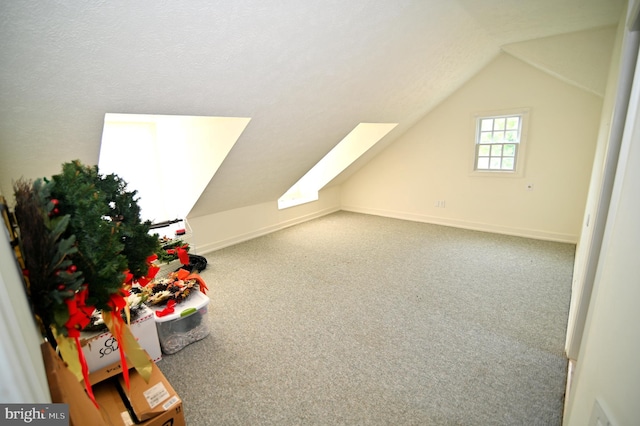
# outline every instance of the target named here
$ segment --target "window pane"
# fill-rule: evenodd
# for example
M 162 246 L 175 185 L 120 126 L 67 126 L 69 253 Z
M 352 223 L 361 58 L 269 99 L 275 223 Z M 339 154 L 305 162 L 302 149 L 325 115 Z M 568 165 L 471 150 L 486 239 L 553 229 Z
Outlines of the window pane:
M 505 170 L 513 170 L 514 168 L 514 158 L 510 157 L 512 158 L 503 158 L 502 161 L 502 169 Z
M 520 118 L 516 116 L 517 117 L 511 117 L 507 118 L 507 129 L 510 130 L 518 130 L 519 126 L 519 122 Z
M 506 141 L 513 142 L 518 142 L 518 132 L 516 131 L 507 131 L 505 134 Z
M 482 119 L 481 122 L 481 131 L 491 131 L 493 128 L 493 119 Z
M 480 136 L 480 143 L 491 143 L 492 133 L 490 132 L 482 132 Z
M 476 162 L 476 170 L 481 171 L 497 171 L 514 172 L 517 164 L 517 158 L 520 154 L 521 132 L 521 128 L 523 124 L 523 115 L 516 114 L 514 115 L 503 115 L 478 117 L 477 126 L 475 158 Z

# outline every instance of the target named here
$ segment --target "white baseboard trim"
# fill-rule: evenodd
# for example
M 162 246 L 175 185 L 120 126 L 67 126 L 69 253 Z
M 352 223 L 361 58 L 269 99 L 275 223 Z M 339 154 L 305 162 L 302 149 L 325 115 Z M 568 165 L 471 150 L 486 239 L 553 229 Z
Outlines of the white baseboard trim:
M 198 254 L 203 255 L 227 247 L 256 238 L 262 236 L 311 220 L 333 213 L 341 209 L 338 207 L 331 207 L 301 216 L 286 220 L 246 232 L 227 239 L 212 242 L 198 246 Z
M 382 209 L 366 208 L 351 206 L 342 206 L 341 210 L 357 213 L 367 214 L 392 218 L 432 224 L 493 233 L 543 240 L 566 243 L 576 244 L 578 240 L 578 236 L 569 234 L 557 233 L 532 229 L 506 227 L 484 223 L 459 220 L 406 212 Z

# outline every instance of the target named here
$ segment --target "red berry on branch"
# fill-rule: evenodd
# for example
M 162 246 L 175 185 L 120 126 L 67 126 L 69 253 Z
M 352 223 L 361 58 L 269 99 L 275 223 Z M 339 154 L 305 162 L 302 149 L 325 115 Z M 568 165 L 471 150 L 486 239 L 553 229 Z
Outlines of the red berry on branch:
M 59 210 L 57 207 L 53 209 L 52 212 L 55 215 L 59 214 Z
M 59 200 L 54 198 L 55 199 L 51 199 L 51 203 L 55 205 L 58 205 L 59 204 Z
M 71 265 L 67 268 L 67 272 L 72 273 L 76 272 L 77 270 L 77 266 L 72 264 L 73 265 Z
M 65 290 L 66 286 L 65 288 L 64 284 L 59 284 L 57 287 L 58 290 L 61 291 Z

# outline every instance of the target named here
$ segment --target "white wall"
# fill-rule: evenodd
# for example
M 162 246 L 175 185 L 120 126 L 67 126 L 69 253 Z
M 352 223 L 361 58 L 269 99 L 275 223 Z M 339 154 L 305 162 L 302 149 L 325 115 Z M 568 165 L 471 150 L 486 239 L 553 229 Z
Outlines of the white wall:
M 563 424 L 581 426 L 589 423 L 596 400 L 602 406 L 613 425 L 630 425 L 640 423 L 640 368 L 638 364 L 640 357 L 640 307 L 640 263 L 638 259 L 640 246 L 640 64 L 637 64 L 627 117 L 600 257 L 598 262 L 593 291 L 572 388 Z
M 196 253 L 203 254 L 266 234 L 334 212 L 340 209 L 340 188 L 335 186 L 321 190 L 317 201 L 281 210 L 278 210 L 277 201 L 259 204 L 213 214 L 196 217 L 187 217 L 193 232 L 193 243 Z
M 508 55 L 503 53 L 464 86 L 435 109 L 414 127 L 342 185 L 342 209 L 400 218 L 559 241 L 576 242 L 580 231 L 600 118 L 602 98 L 556 79 Z M 524 178 L 471 177 L 474 136 L 474 113 L 518 107 L 531 107 Z M 434 207 L 437 200 L 445 200 L 445 208 Z M 534 186 L 534 191 L 527 191 L 526 187 L 531 182 Z
M 625 24 L 626 13 L 623 13 L 616 31 L 616 36 L 611 55 L 610 68 L 607 80 L 597 144 L 586 203 L 579 243 L 576 248 L 570 308 L 565 349 L 566 355 L 573 360 L 577 360 L 601 247 L 619 154 L 624 124 L 638 48 L 638 36 L 630 37 Z

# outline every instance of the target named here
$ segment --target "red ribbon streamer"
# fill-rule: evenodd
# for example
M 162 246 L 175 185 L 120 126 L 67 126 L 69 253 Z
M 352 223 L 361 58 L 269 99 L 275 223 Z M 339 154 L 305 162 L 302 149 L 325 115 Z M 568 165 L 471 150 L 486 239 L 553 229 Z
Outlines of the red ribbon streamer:
M 96 407 L 99 409 L 99 406 L 95 398 L 89 379 L 89 375 L 88 366 L 82 350 L 81 345 L 79 339 L 79 335 L 74 337 L 75 343 L 77 348 L 83 376 L 85 384 L 86 391 L 89 397 Z
M 127 389 L 129 389 L 129 373 L 124 350 L 123 340 L 123 333 L 124 321 L 120 312 L 127 304 L 125 297 L 129 295 L 129 291 L 122 290 L 118 293 L 112 294 L 108 304 L 112 308 L 113 328 L 113 333 L 115 338 L 118 343 L 121 361 L 123 378 Z
M 82 289 L 73 295 L 73 297 L 65 299 L 65 303 L 69 313 L 69 318 L 65 324 L 68 336 L 74 339 L 78 355 L 78 359 L 80 363 L 86 390 L 89 397 L 96 407 L 99 408 L 98 404 L 93 393 L 89 378 L 88 366 L 79 340 L 81 330 L 85 328 L 91 321 L 91 316 L 95 308 L 92 306 L 86 306 L 86 300 L 88 293 L 87 286 Z
M 174 313 L 175 309 L 176 301 L 177 300 L 171 299 L 167 302 L 167 306 L 166 308 L 162 310 L 156 311 L 156 315 L 159 317 L 163 317 L 170 314 Z

